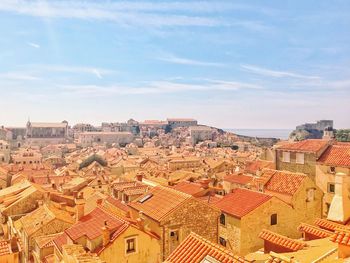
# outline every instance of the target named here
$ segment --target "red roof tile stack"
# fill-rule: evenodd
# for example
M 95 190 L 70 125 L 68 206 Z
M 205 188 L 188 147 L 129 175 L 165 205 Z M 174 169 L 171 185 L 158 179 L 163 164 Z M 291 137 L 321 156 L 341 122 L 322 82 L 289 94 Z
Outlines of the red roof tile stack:
M 298 241 L 278 234 L 268 230 L 262 230 L 264 231 L 260 232 L 259 237 L 260 238 L 264 240 L 274 244 L 292 251 L 297 251 L 302 249 L 307 246 L 307 244 L 303 242 Z
M 337 229 L 350 229 L 350 227 L 349 226 L 340 224 L 326 219 L 316 219 L 315 221 L 315 225 L 319 226 L 319 227 L 333 232 Z
M 336 243 L 341 244 L 346 246 L 350 246 L 350 231 L 344 230 L 336 230 L 334 234 L 331 238 L 331 242 L 332 241 Z
M 272 196 L 266 194 L 245 189 L 234 189 L 233 192 L 223 197 L 221 200 L 214 204 L 218 208 L 224 212 L 238 218 L 241 218 L 257 208 L 272 198 Z
M 333 234 L 332 232 L 315 226 L 304 223 L 302 223 L 298 228 L 299 231 L 302 232 L 307 233 L 320 238 L 324 238 L 329 237 Z
M 250 262 L 242 257 L 240 257 L 235 255 L 230 251 L 219 245 L 213 243 L 194 233 L 191 233 L 169 256 L 165 262 L 168 263 L 185 263 L 183 262 L 199 263 L 207 256 L 209 256 L 220 262 L 225 263 L 239 263 Z

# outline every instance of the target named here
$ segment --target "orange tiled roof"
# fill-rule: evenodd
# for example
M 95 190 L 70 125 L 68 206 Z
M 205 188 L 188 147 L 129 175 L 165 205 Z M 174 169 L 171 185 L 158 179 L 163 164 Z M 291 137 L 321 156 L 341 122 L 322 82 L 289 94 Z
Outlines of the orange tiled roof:
M 188 182 L 187 181 L 183 181 L 172 187 L 174 189 L 190 195 L 194 195 L 203 191 L 205 189 L 203 189 L 201 184 Z
M 253 177 L 252 176 L 240 175 L 232 174 L 224 177 L 224 181 L 226 181 L 232 183 L 238 184 L 245 185 L 252 183 L 253 179 Z
M 107 225 L 111 231 L 111 232 L 115 232 L 125 224 L 129 224 L 123 220 L 113 216 L 109 213 L 102 209 L 97 207 L 90 213 L 81 218 L 78 222 L 69 228 L 65 230 L 65 233 L 74 241 L 78 239 L 83 236 L 87 236 L 88 239 L 92 240 L 102 235 L 102 227 L 104 226 L 104 222 L 107 221 Z
M 332 237 L 331 236 L 331 241 L 335 242 L 336 243 L 348 246 L 350 246 L 350 230 L 336 230 Z
M 255 172 L 262 169 L 265 168 L 273 169 L 274 167 L 274 163 L 269 161 L 261 160 L 255 160 L 253 161 L 248 161 L 246 164 L 245 171 L 252 174 L 253 174 L 257 173 Z
M 276 149 L 281 150 L 300 152 L 317 153 L 329 144 L 329 140 L 313 139 L 310 139 L 306 140 L 289 143 L 281 146 Z
M 208 255 L 213 258 L 223 263 L 232 263 L 249 262 L 249 261 L 241 257 L 234 255 L 232 252 L 217 244 L 215 244 L 192 232 L 169 256 L 165 262 L 168 263 L 185 263 L 183 262 L 199 263 Z
M 333 166 L 350 167 L 350 143 L 341 143 L 343 144 L 338 144 L 330 146 L 321 156 L 318 160 L 319 163 L 326 165 Z
M 270 242 L 274 244 L 292 251 L 297 251 L 302 249 L 307 246 L 307 244 L 303 242 L 289 238 L 285 236 L 280 235 L 274 232 L 265 229 L 260 232 L 259 237 L 260 238 L 266 241 Z
M 257 208 L 258 207 L 268 201 L 273 197 L 266 194 L 245 189 L 235 189 L 232 193 L 225 195 L 221 200 L 214 204 L 218 208 L 224 212 L 238 218 L 241 218 Z
M 264 177 L 269 177 L 270 179 L 268 180 L 264 186 L 265 190 L 271 191 L 283 194 L 292 195 L 294 195 L 299 189 L 304 181 L 307 177 L 305 174 L 286 171 L 284 171 L 267 169 L 263 171 Z
M 0 240 L 0 256 L 7 255 L 11 254 L 12 253 L 9 242 L 5 240 Z
M 303 224 L 299 225 L 298 230 L 301 232 L 307 233 L 320 238 L 325 238 L 331 236 L 333 233 L 330 231 L 320 228 L 316 226 L 310 225 L 305 223 L 301 223 Z
M 167 187 L 156 186 L 143 196 L 139 197 L 135 201 L 128 203 L 128 207 L 129 206 L 139 211 L 141 211 L 146 215 L 158 221 L 159 222 L 175 209 L 192 197 L 187 194 L 183 193 Z M 143 202 L 141 202 L 145 196 L 149 196 L 149 198 Z
M 126 212 L 129 211 L 128 205 L 127 207 L 124 202 L 123 204 L 121 201 L 110 196 L 108 196 L 105 201 L 109 203 L 117 208 L 121 209 L 121 210 Z
M 350 227 L 349 226 L 340 224 L 326 219 L 316 219 L 315 222 L 315 224 L 321 228 L 332 231 L 335 231 L 337 229 L 349 229 L 350 231 Z

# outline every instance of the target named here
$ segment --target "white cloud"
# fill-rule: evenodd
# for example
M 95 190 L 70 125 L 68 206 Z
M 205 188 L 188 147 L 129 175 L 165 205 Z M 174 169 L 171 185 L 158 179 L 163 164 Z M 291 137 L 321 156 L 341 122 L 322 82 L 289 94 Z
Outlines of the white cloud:
M 220 67 L 224 66 L 224 64 L 212 62 L 208 62 L 196 60 L 192 60 L 192 59 L 178 57 L 174 55 L 169 54 L 162 57 L 159 57 L 158 60 L 167 62 L 175 64 L 187 65 L 202 66 L 207 66 Z
M 253 65 L 241 65 L 241 68 L 245 70 L 256 74 L 270 77 L 281 78 L 287 77 L 292 78 L 316 80 L 321 78 L 319 76 L 307 75 L 300 74 L 292 72 L 284 71 L 278 71 L 265 68 Z
M 40 45 L 36 43 L 30 42 L 27 43 L 27 44 L 32 47 L 34 48 L 38 48 L 36 49 L 40 48 Z
M 0 78 L 3 79 L 9 80 L 26 81 L 30 81 L 39 80 L 40 78 L 35 76 L 28 72 L 3 72 L 5 73 L 0 73 Z

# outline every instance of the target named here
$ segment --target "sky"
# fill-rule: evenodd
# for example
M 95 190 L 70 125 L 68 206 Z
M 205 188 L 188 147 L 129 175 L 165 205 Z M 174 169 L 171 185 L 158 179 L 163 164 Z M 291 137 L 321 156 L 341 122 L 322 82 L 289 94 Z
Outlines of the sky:
M 350 1 L 303 0 L 227 1 L 114 1 L 50 0 L 44 1 L 0 0 L 0 125 L 11 126 L 24 126 L 27 120 L 53 122 L 67 120 L 70 124 L 126 121 L 131 118 L 138 120 L 178 117 L 196 118 L 200 123 L 223 128 L 293 129 L 298 124 L 324 119 L 333 119 L 337 128 L 350 128 Z

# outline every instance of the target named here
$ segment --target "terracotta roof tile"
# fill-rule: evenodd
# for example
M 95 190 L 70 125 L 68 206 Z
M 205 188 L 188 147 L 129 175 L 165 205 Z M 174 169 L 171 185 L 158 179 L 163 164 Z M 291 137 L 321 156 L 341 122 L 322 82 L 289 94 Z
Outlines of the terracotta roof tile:
M 303 224 L 299 225 L 298 230 L 301 232 L 307 233 L 320 238 L 325 238 L 331 236 L 333 233 L 330 231 L 320 228 L 316 226 L 310 225 L 305 223 L 301 223 Z
M 179 191 L 190 195 L 194 195 L 203 191 L 205 189 L 203 189 L 201 184 L 188 182 L 189 181 L 183 181 L 172 187 L 170 188 L 172 188 Z
M 259 170 L 266 168 L 273 169 L 274 167 L 274 163 L 269 161 L 261 160 L 255 160 L 253 161 L 249 161 L 246 163 L 245 170 L 248 173 L 254 174 Z
M 127 222 L 121 219 L 116 217 L 104 210 L 99 207 L 97 207 L 90 213 L 81 218 L 76 224 L 65 230 L 65 233 L 74 241 L 78 239 L 83 236 L 87 236 L 88 239 L 92 240 L 102 235 L 102 230 L 105 221 L 107 221 L 107 225 L 112 232 L 116 231 L 120 228 L 125 224 L 129 224 Z
M 326 219 L 316 219 L 315 222 L 315 224 L 321 228 L 331 231 L 335 231 L 337 229 L 350 229 L 350 227 L 349 226 L 340 224 Z
M 347 246 L 350 246 L 350 230 L 336 230 L 332 237 L 331 236 L 331 241 L 333 241 L 333 242 Z
M 139 211 L 141 211 L 146 215 L 158 221 L 160 221 L 169 214 L 175 209 L 187 200 L 191 198 L 191 196 L 187 194 L 183 193 L 167 187 L 157 186 L 152 189 L 145 195 L 138 198 L 132 202 L 128 203 L 128 207 L 129 206 Z M 144 202 L 141 201 L 144 200 Z
M 258 207 L 268 201 L 273 197 L 266 194 L 245 189 L 235 189 L 232 193 L 225 195 L 221 200 L 214 204 L 218 208 L 224 212 L 239 218 L 241 218 L 257 208 Z
M 108 197 L 107 197 L 105 201 L 114 206 L 117 208 L 121 209 L 123 211 L 128 212 L 129 210 L 128 206 L 124 203 L 121 202 L 121 201 L 110 196 Z
M 295 194 L 300 188 L 304 181 L 307 177 L 307 175 L 300 173 L 296 173 L 287 171 L 273 170 L 267 169 L 263 171 L 264 177 L 269 177 L 263 188 L 266 190 L 283 194 L 291 195 L 291 196 Z
M 252 183 L 253 179 L 253 177 L 252 176 L 240 175 L 232 174 L 224 177 L 224 181 L 226 181 L 232 183 L 238 184 L 245 185 Z
M 4 240 L 0 240 L 0 256 L 7 255 L 11 254 L 12 253 L 10 245 L 8 241 Z
M 302 249 L 307 246 L 307 244 L 303 242 L 301 242 L 297 240 L 291 239 L 287 237 L 283 236 L 268 230 L 262 230 L 264 231 L 260 232 L 259 237 L 260 238 L 264 240 L 274 244 L 292 251 L 297 251 Z
M 317 162 L 326 165 L 333 166 L 350 167 L 350 143 L 344 143 L 342 144 L 338 144 L 330 146 L 321 156 Z
M 306 140 L 289 143 L 281 146 L 276 149 L 281 150 L 300 152 L 317 153 L 321 150 L 325 148 L 330 142 L 329 140 L 313 139 L 310 139 Z
M 232 252 L 217 244 L 213 243 L 194 233 L 191 233 L 169 256 L 165 262 L 166 263 L 183 263 L 187 262 L 196 263 L 200 263 L 207 255 L 223 263 L 239 263 L 250 262 L 242 257 L 236 256 Z

